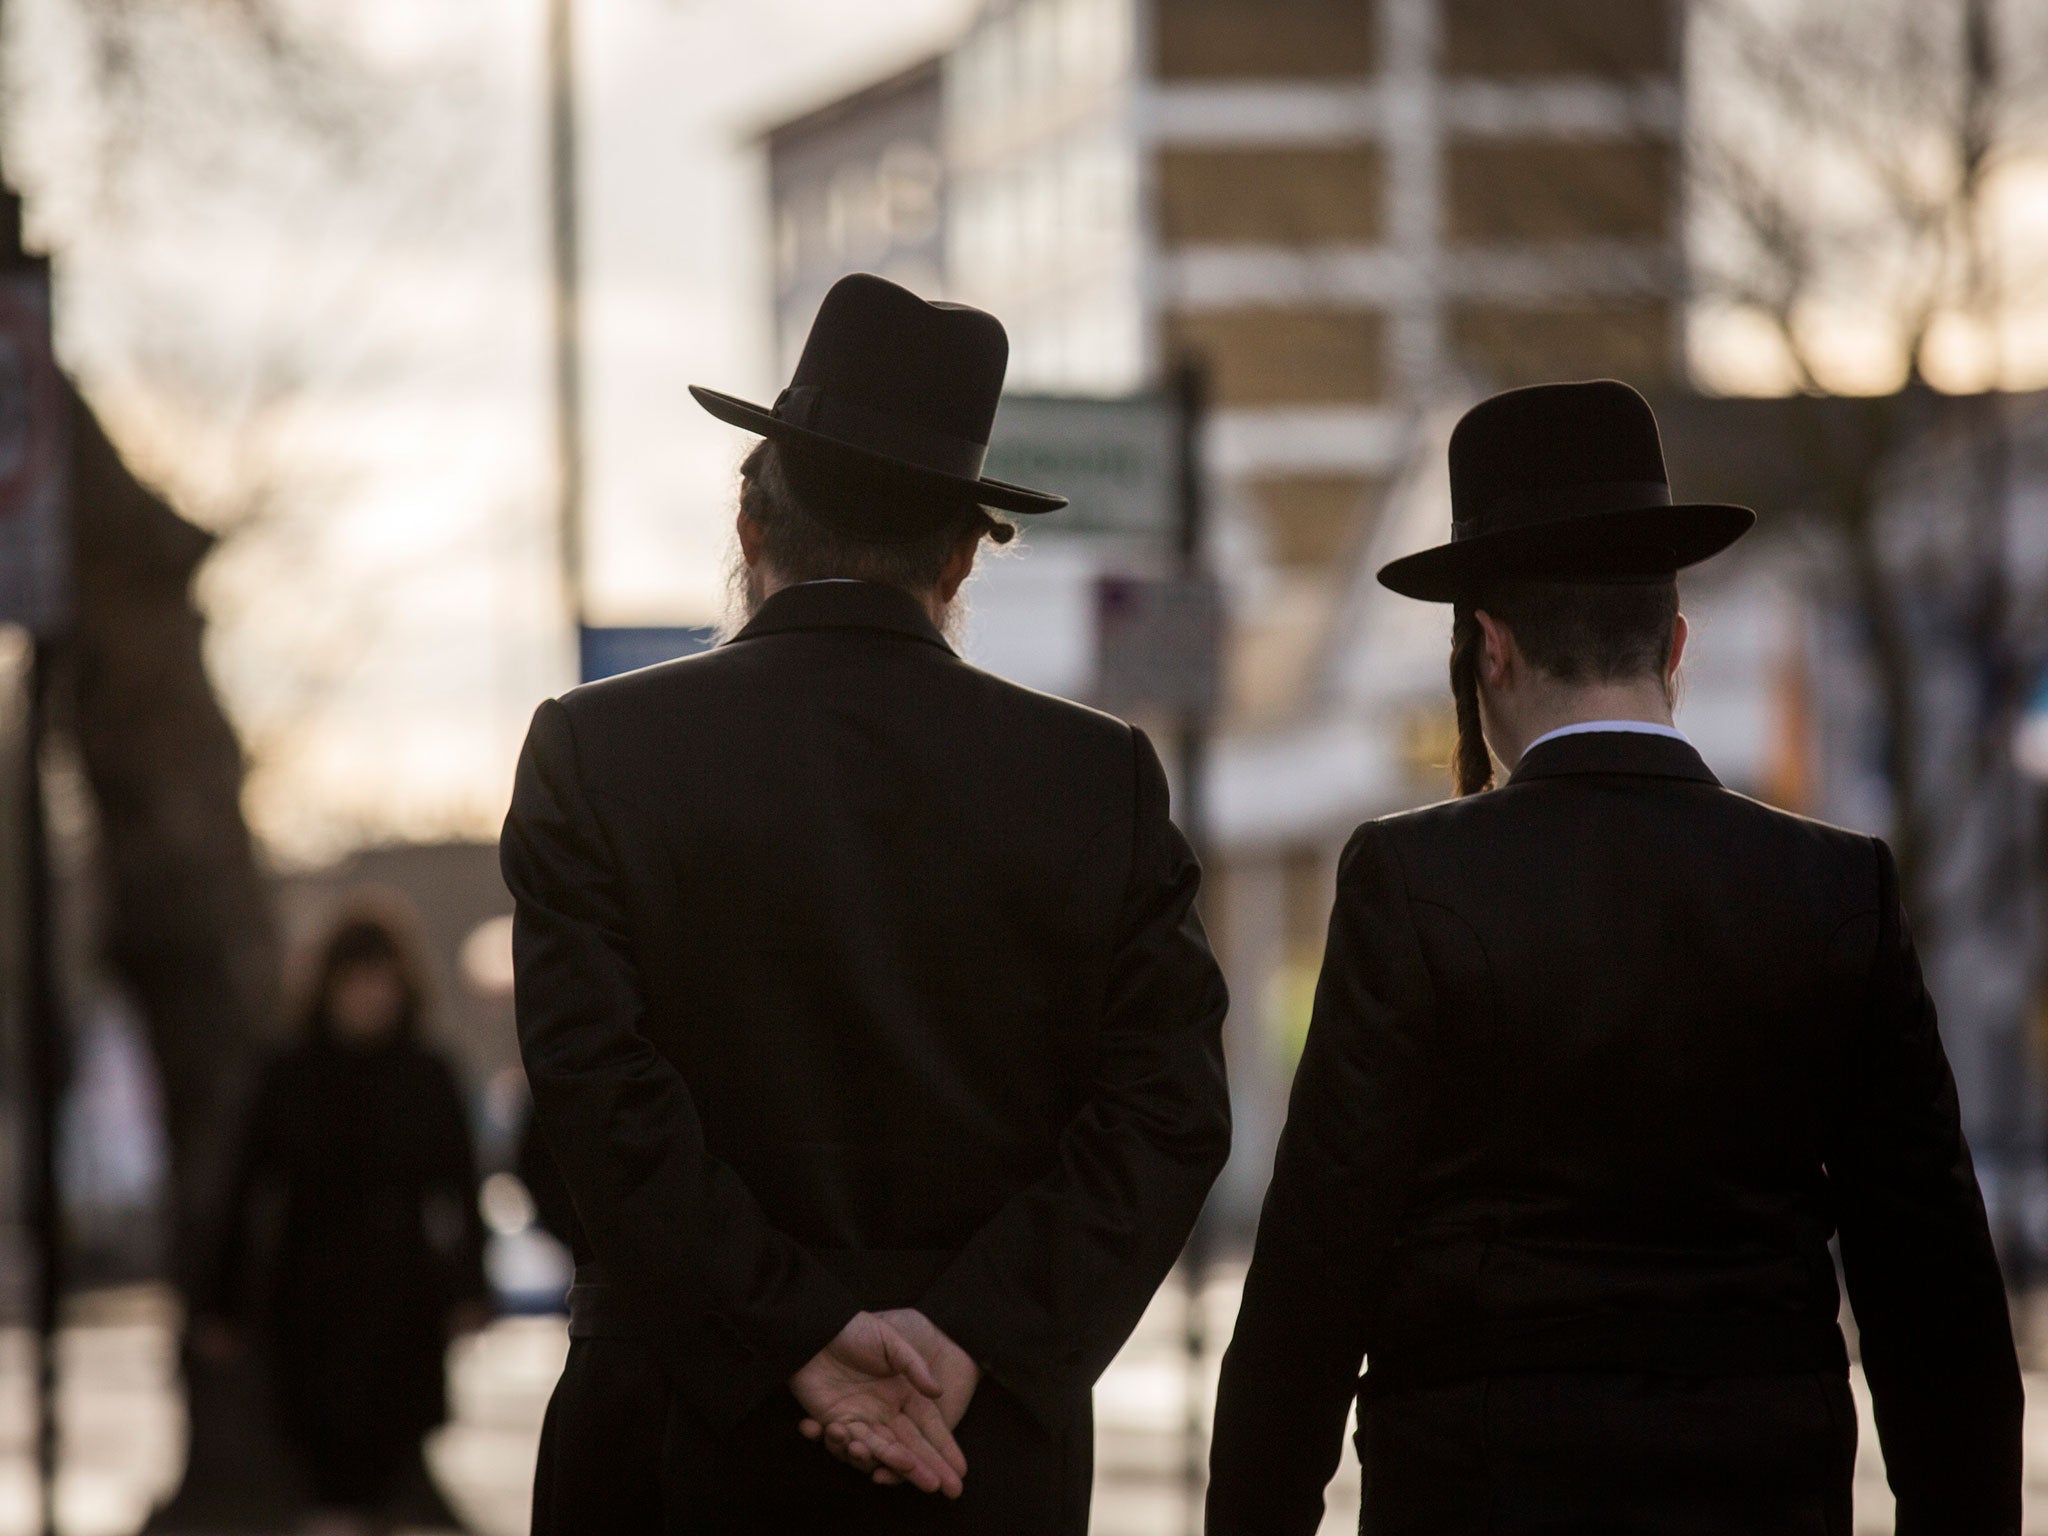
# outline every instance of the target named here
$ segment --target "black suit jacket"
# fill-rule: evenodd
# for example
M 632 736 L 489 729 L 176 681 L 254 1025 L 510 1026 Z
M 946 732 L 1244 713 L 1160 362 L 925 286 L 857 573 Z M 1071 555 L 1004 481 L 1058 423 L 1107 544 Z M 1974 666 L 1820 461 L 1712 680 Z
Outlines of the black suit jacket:
M 778 1388 L 860 1308 L 917 1304 L 1050 1427 L 1073 1415 L 1171 1265 L 1227 1152 L 1230 1121 L 1219 1038 L 1226 993 L 1194 910 L 1199 870 L 1168 816 L 1166 781 L 1145 735 L 1111 717 L 1001 681 L 959 660 L 910 596 L 868 583 L 822 583 L 777 592 L 735 640 L 709 653 L 580 688 L 540 706 L 527 739 L 500 848 L 516 909 L 517 1018 L 538 1117 L 611 1288 L 622 1291 L 685 1400 L 714 1425 L 734 1423 Z
M 1373 1393 L 1509 1371 L 1640 1370 L 1707 1376 L 1842 1366 L 1830 1238 L 1837 1230 L 1902 1531 L 2017 1531 L 2021 1397 L 2004 1296 L 1936 1022 L 1903 919 L 1892 858 L 1881 842 L 1775 811 L 1721 788 L 1690 746 L 1671 738 L 1604 731 L 1539 744 L 1500 790 L 1361 826 L 1344 854 L 1321 982 L 1219 1396 L 1210 1501 L 1212 1532 L 1314 1530 L 1364 1356 Z

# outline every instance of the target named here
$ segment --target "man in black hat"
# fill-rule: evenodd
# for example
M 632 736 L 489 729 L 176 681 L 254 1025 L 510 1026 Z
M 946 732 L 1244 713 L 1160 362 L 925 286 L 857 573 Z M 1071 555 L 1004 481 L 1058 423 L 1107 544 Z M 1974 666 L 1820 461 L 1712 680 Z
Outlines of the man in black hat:
M 1170 820 L 1162 767 L 1143 733 L 1110 717 L 1003 682 L 962 662 L 943 636 L 981 539 L 1010 533 L 990 510 L 1040 514 L 1062 500 L 980 475 L 1008 350 L 995 318 L 854 275 L 825 298 L 791 385 L 770 410 L 697 389 L 711 412 L 764 435 L 743 466 L 738 526 L 749 618 L 714 652 L 576 689 L 540 706 L 523 752 L 501 854 L 516 903 L 517 1020 L 540 1127 L 566 1179 L 582 1229 L 568 1359 L 547 1416 L 536 1481 L 535 1531 L 1083 1532 L 1091 1488 L 1091 1389 L 1171 1265 L 1227 1152 L 1230 1124 L 1219 1037 L 1226 993 L 1193 908 L 1199 871 Z
M 1453 541 L 1381 571 L 1393 591 L 1452 605 L 1460 800 L 1361 826 L 1345 851 L 1316 1004 L 1218 1398 L 1208 1511 L 1211 1536 L 1314 1532 L 1355 1396 L 1366 1533 L 1703 1532 L 1848 1534 L 1856 1432 L 1829 1240 L 1837 1233 L 1902 1532 L 1983 1536 L 2019 1531 L 2021 1393 L 2004 1295 L 1941 1044 L 1883 842 L 1777 812 L 1724 789 L 1672 723 L 1673 681 L 1686 640 L 1673 573 L 1731 544 L 1753 521 L 1741 507 L 1672 505 L 1651 410 L 1624 384 L 1602 382 L 1521 389 L 1481 403 L 1452 435 Z M 1513 770 L 1491 793 L 1494 757 Z

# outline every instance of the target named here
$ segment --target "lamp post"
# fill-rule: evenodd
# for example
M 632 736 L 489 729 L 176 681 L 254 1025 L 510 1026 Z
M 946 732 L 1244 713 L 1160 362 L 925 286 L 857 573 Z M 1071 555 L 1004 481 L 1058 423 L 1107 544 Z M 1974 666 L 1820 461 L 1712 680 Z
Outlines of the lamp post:
M 579 657 L 586 615 L 584 574 L 582 372 L 580 313 L 580 265 L 577 121 L 573 0 L 547 0 L 547 97 L 552 343 L 553 426 L 556 455 L 556 517 L 564 610 Z
M 57 1125 L 64 1078 L 65 1042 L 55 958 L 55 921 L 41 768 L 53 675 L 53 656 L 68 609 L 69 550 L 63 485 L 68 404 L 51 351 L 48 263 L 22 247 L 21 204 L 0 175 L 0 621 L 24 626 L 29 636 L 20 766 L 22 909 L 22 1067 L 28 1126 L 23 1199 L 35 1257 L 30 1319 L 37 1344 L 37 1416 L 34 1440 L 42 1532 L 56 1532 L 57 1414 L 57 1338 L 62 1285 L 60 1198 L 57 1176 Z
M 1209 1413 L 1202 1375 L 1209 1344 L 1205 1294 L 1212 1235 L 1211 1222 L 1206 1205 L 1190 1233 L 1180 1263 L 1183 1292 L 1183 1346 L 1186 1374 L 1183 1433 L 1183 1475 L 1186 1527 L 1191 1536 L 1202 1536 Z M 1203 426 L 1208 404 L 1207 372 L 1201 360 L 1191 357 L 1178 363 L 1172 380 L 1177 432 L 1175 573 L 1181 582 L 1194 587 L 1205 578 L 1206 482 L 1202 457 Z M 1198 859 L 1206 856 L 1209 841 L 1207 783 L 1212 708 L 1192 704 L 1183 710 L 1177 723 L 1177 772 L 1181 801 L 1178 821 Z

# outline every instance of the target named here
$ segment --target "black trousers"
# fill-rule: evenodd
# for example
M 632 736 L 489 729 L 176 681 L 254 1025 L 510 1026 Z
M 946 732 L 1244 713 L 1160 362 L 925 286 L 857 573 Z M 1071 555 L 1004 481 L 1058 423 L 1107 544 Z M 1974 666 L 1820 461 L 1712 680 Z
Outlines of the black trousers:
M 906 1486 L 881 1488 L 798 1434 L 801 1408 L 781 1393 L 739 1423 L 722 1431 L 700 1422 L 674 1395 L 643 1344 L 622 1337 L 572 1338 L 568 1359 L 548 1408 L 537 1462 L 532 1529 L 535 1536 L 719 1536 L 775 1530 L 815 1530 L 863 1536 L 1085 1536 L 1092 1476 L 1092 1419 L 1084 1407 L 1057 1437 L 1045 1430 L 999 1385 L 985 1380 L 955 1433 L 969 1464 L 963 1496 L 956 1502 Z
M 1850 1536 L 1852 1483 L 1857 1437 L 1855 1410 L 1845 1374 L 1827 1371 L 1783 1376 L 1702 1378 L 1620 1373 L 1504 1376 L 1362 1400 L 1357 1442 L 1364 1479 L 1360 1531 L 1370 1536 Z

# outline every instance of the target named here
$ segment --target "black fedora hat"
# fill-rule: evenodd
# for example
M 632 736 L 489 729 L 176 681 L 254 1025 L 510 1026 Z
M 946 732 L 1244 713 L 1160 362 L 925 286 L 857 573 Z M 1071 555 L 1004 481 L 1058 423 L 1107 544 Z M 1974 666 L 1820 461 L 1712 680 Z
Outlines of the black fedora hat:
M 704 408 L 722 420 L 804 450 L 814 460 L 834 462 L 941 501 L 1030 515 L 1065 507 L 1067 498 L 984 477 L 981 472 L 1008 360 L 1007 336 L 997 317 L 968 305 L 926 301 L 903 287 L 873 274 L 857 273 L 838 279 L 822 301 L 789 385 L 769 409 L 693 384 L 690 391 Z M 876 516 L 917 515 L 891 506 L 885 498 L 872 503 Z M 877 534 L 904 531 L 882 526 Z
M 1448 457 L 1452 497 L 1452 542 L 1392 562 L 1377 573 L 1380 583 L 1401 594 L 1428 601 L 1459 601 L 1488 580 L 1515 576 L 1591 583 L 1639 581 L 1664 577 L 1724 550 L 1755 523 L 1752 510 L 1728 504 L 1672 502 L 1655 415 L 1640 393 L 1616 380 L 1535 385 L 1495 395 L 1467 411 L 1451 434 Z

